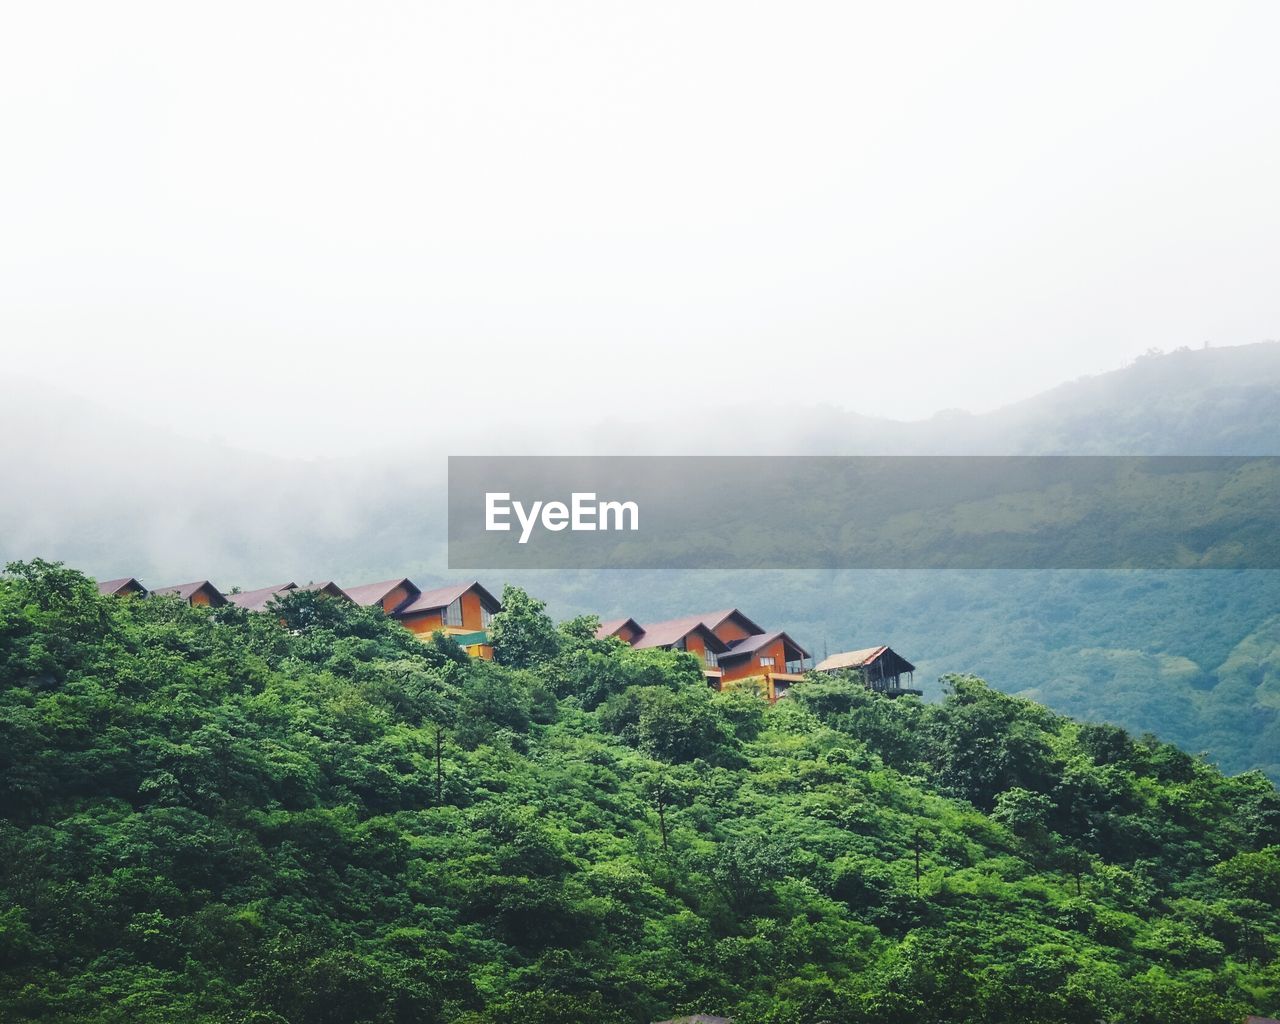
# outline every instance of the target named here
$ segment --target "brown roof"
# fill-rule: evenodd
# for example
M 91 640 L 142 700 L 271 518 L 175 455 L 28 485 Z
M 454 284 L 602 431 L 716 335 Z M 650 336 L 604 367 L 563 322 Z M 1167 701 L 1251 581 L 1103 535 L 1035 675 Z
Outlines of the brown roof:
M 730 661 L 738 657 L 748 656 L 782 638 L 784 646 L 784 655 L 790 649 L 788 659 L 809 657 L 809 653 L 793 640 L 783 631 L 775 631 L 771 633 L 750 636 L 730 644 L 727 653 L 721 655 L 721 661 Z
M 764 634 L 764 629 L 735 607 L 701 614 L 700 618 L 710 629 L 715 630 L 727 620 L 735 617 L 744 630 L 749 634 Z
M 146 594 L 146 589 L 135 577 L 126 577 L 105 581 L 97 582 L 98 591 L 102 595 L 115 595 L 125 592 L 136 592 Z
M 226 604 L 226 599 L 218 589 L 208 580 L 201 580 L 188 583 L 157 588 L 151 592 L 153 596 L 175 596 L 189 603 L 198 592 L 207 591 L 212 605 Z
M 816 671 L 835 671 L 840 669 L 863 668 L 874 663 L 878 659 L 888 653 L 906 666 L 905 671 L 914 671 L 915 666 L 908 662 L 886 645 L 838 653 L 826 658 L 816 666 Z
M 816 667 L 816 671 L 831 671 L 847 668 L 861 668 L 873 661 L 879 654 L 888 649 L 884 644 L 880 646 L 833 654 L 821 661 Z
M 334 581 L 321 581 L 307 584 L 296 588 L 299 591 L 307 592 L 312 591 L 320 592 L 330 596 L 350 601 L 352 600 L 347 592 Z
M 643 635 L 632 644 L 637 649 L 661 648 L 671 646 L 693 633 L 700 633 L 709 647 L 716 653 L 723 653 L 728 648 L 698 616 L 687 616 L 682 618 L 670 620 L 645 626 Z
M 625 627 L 630 626 L 637 635 L 643 634 L 643 629 L 637 621 L 628 617 L 601 623 L 596 632 L 596 637 L 600 639 L 615 636 Z
M 229 603 L 251 611 L 263 611 L 274 597 L 292 590 L 298 586 L 292 582 L 283 584 L 275 585 L 250 591 L 230 593 L 223 595 Z
M 420 589 L 407 578 L 401 578 L 356 586 L 344 589 L 353 602 L 364 607 L 371 607 L 381 603 L 386 596 L 401 585 L 407 585 L 411 592 L 411 596 L 421 593 Z
M 396 610 L 395 615 L 400 616 L 431 611 L 447 607 L 463 595 L 474 590 L 478 593 L 483 607 L 492 613 L 501 610 L 500 602 L 477 581 L 453 584 L 422 592 L 416 597 Z

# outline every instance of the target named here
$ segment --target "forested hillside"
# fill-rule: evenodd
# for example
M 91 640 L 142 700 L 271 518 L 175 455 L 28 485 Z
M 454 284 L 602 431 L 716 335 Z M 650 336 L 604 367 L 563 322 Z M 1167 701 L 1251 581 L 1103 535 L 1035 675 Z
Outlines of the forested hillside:
M 590 618 L 552 625 L 538 603 L 511 589 L 492 628 L 501 665 L 469 661 L 443 636 L 425 645 L 379 615 L 308 592 L 291 595 L 266 615 L 193 609 L 173 600 L 107 600 L 79 573 L 41 562 L 14 564 L 0 582 L 0 1021 L 537 1024 L 652 1021 L 680 1011 L 731 1014 L 739 1024 L 882 1022 L 1221 1024 L 1280 1008 L 1280 796 L 1259 772 L 1232 777 L 1169 744 L 1071 720 L 966 676 L 950 677 L 941 703 L 875 698 L 851 680 L 807 681 L 773 708 L 749 693 L 711 694 L 690 655 L 634 650 L 595 638 Z
M 1280 342 L 1150 355 L 1116 372 L 1078 380 L 988 414 L 953 413 L 902 423 L 844 410 L 795 407 L 783 421 L 754 414 L 702 418 L 695 400 L 682 423 L 604 423 L 569 439 L 538 435 L 535 424 L 513 436 L 468 423 L 466 434 L 432 433 L 430 441 L 360 459 L 308 462 L 252 455 L 217 444 L 215 417 L 205 438 L 180 437 L 131 421 L 128 408 L 88 408 L 63 396 L 13 390 L 0 408 L 0 425 L 25 442 L 0 449 L 0 472 L 16 483 L 0 507 L 0 560 L 46 553 L 106 578 L 136 574 L 153 586 L 210 576 L 224 588 L 330 577 L 348 584 L 409 574 L 421 585 L 450 580 L 444 557 L 444 458 L 449 453 L 651 452 L 844 454 L 897 453 L 1280 454 Z M 932 699 L 939 674 L 978 671 L 997 689 L 1030 695 L 1060 711 L 1155 733 L 1236 772 L 1257 766 L 1280 782 L 1280 572 L 1172 572 L 630 573 L 522 574 L 509 579 L 541 594 L 559 616 L 595 612 L 657 620 L 712 607 L 738 605 L 819 653 L 889 642 L 914 661 Z

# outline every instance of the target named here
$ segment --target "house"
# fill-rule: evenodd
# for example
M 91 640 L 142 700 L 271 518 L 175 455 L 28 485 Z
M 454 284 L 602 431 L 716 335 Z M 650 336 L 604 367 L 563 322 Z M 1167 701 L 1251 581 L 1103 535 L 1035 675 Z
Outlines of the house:
M 396 610 L 421 594 L 421 590 L 409 578 L 396 579 L 344 588 L 346 593 L 354 603 L 363 607 L 380 607 L 385 614 L 392 615 Z
M 352 601 L 351 597 L 335 581 L 323 581 L 306 584 L 295 588 L 298 592 L 316 592 L 339 600 Z
M 473 657 L 492 661 L 493 652 L 488 633 L 492 615 L 501 610 L 501 603 L 476 580 L 422 591 L 394 610 L 393 617 L 410 631 L 425 638 L 436 631 L 442 631 L 450 635 Z
M 735 607 L 642 626 L 630 617 L 602 623 L 597 632 L 597 637 L 616 636 L 636 649 L 657 647 L 690 650 L 705 662 L 704 674 L 718 690 L 749 681 L 756 681 L 771 702 L 785 694 L 790 684 L 803 679 L 804 661 L 810 655 L 783 631 L 768 632 Z
M 922 696 L 922 690 L 912 688 L 915 666 L 886 645 L 839 653 L 826 658 L 816 666 L 815 671 L 828 674 L 843 671 L 858 671 L 866 685 L 873 690 L 892 696 L 908 694 Z M 907 685 L 903 686 L 904 675 Z
M 683 618 L 664 621 L 643 627 L 641 634 L 629 644 L 636 649 L 663 649 L 687 651 L 697 656 L 703 663 L 703 675 L 714 685 L 718 686 L 723 673 L 719 666 L 719 656 L 729 648 L 698 616 L 688 616 Z
M 437 630 L 449 633 L 473 657 L 492 661 L 493 653 L 488 634 L 491 616 L 501 609 L 500 602 L 477 581 L 446 586 L 424 591 L 407 578 L 345 588 L 345 596 L 363 607 L 378 607 L 410 631 L 425 639 Z
M 265 611 L 267 606 L 273 599 L 297 588 L 296 583 L 290 582 L 247 591 L 228 593 L 223 595 L 228 603 L 247 610 L 258 612 Z
M 786 695 L 791 684 L 802 681 L 804 677 L 804 662 L 810 654 L 782 630 L 746 636 L 729 644 L 728 649 L 719 659 L 722 670 L 721 689 L 728 689 L 749 681 L 759 684 L 764 695 L 772 702 Z
M 207 579 L 194 582 L 157 588 L 151 592 L 152 596 L 165 597 L 176 597 L 192 606 L 213 607 L 225 605 L 228 601 L 219 590 Z
M 122 578 L 99 582 L 97 584 L 99 594 L 105 596 L 118 596 L 123 597 L 128 596 L 145 597 L 149 594 L 147 590 L 136 578 L 130 577 Z
M 763 634 L 767 631 L 736 608 L 732 608 L 705 613 L 699 616 L 700 620 L 727 644 L 755 635 Z
M 602 623 L 596 631 L 596 638 L 603 639 L 609 637 L 617 637 L 629 646 L 644 633 L 643 628 L 633 618 L 624 618 Z

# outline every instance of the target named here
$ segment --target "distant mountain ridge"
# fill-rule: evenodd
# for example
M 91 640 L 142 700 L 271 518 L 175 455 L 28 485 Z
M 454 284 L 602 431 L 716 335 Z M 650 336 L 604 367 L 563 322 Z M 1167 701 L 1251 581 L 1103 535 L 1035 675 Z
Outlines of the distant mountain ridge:
M 451 452 L 581 452 L 584 435 L 595 453 L 992 454 L 1280 454 L 1280 342 L 1149 355 L 1120 370 L 1071 382 L 988 414 L 943 413 L 923 421 L 899 422 L 837 409 L 790 407 L 786 417 L 694 412 L 682 424 L 609 423 L 570 439 L 538 437 L 535 429 L 455 438 L 441 436 L 418 456 L 404 452 L 362 459 L 303 461 L 254 456 L 215 442 L 217 410 L 208 410 L 209 440 L 181 438 L 131 420 L 127 406 L 94 408 L 51 394 L 14 394 L 0 409 L 0 425 L 10 442 L 0 452 L 0 472 L 11 485 L 0 508 L 0 557 L 54 557 L 106 578 L 135 574 L 154 586 L 207 577 L 225 588 L 330 578 L 349 584 L 410 574 L 421 586 L 449 579 L 444 552 L 443 456 Z M 520 582 L 549 600 L 552 613 L 667 618 L 704 607 L 736 605 L 821 652 L 889 643 L 919 665 L 924 684 L 944 671 L 971 671 L 1079 717 L 1110 720 L 1209 753 L 1230 771 L 1259 766 L 1280 779 L 1280 640 L 1273 621 L 1280 604 L 1280 573 L 630 573 L 488 573 L 487 582 Z

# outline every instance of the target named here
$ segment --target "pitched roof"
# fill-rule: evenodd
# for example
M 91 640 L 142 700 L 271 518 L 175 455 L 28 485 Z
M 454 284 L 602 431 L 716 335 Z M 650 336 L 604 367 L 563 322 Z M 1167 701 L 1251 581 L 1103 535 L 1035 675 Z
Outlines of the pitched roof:
M 635 619 L 628 617 L 601 623 L 595 634 L 596 638 L 601 639 L 616 635 L 625 627 L 630 626 L 637 636 L 643 634 L 644 630 Z
M 97 585 L 100 595 L 114 595 L 126 591 L 135 591 L 147 594 L 146 588 L 134 577 L 126 577 L 98 582 Z
M 297 588 L 296 584 L 292 582 L 237 593 L 230 593 L 223 595 L 229 603 L 251 611 L 263 611 L 276 596 Z
M 734 642 L 729 645 L 729 650 L 720 657 L 722 661 L 750 655 L 770 645 L 778 640 L 783 639 L 784 653 L 789 646 L 797 657 L 805 658 L 810 655 L 784 631 L 775 631 L 767 634 L 756 634 Z
M 335 582 L 330 580 L 311 583 L 295 588 L 301 592 L 317 591 L 338 598 L 350 601 L 352 600 L 349 594 Z
M 453 584 L 422 592 L 416 597 L 396 610 L 396 616 L 425 612 L 447 607 L 464 594 L 473 590 L 477 592 L 484 607 L 492 613 L 501 609 L 501 603 L 477 581 L 472 582 Z
M 153 596 L 176 596 L 183 600 L 190 602 L 197 593 L 203 590 L 207 590 L 212 604 L 226 604 L 226 599 L 218 589 L 209 580 L 201 580 L 188 583 L 163 587 L 151 591 Z
M 641 637 L 634 642 L 633 646 L 637 649 L 643 649 L 671 646 L 696 631 L 702 634 L 708 646 L 717 654 L 727 650 L 727 646 L 720 640 L 702 620 L 701 616 L 687 616 L 682 618 L 665 621 L 643 627 L 644 631 Z
M 354 603 L 366 607 L 371 607 L 382 602 L 385 597 L 398 587 L 406 584 L 413 596 L 421 593 L 420 589 L 407 578 L 402 578 L 344 588 L 346 593 Z
M 826 658 L 816 666 L 816 671 L 833 671 L 841 669 L 866 667 L 887 653 L 891 655 L 905 666 L 901 671 L 915 671 L 915 666 L 899 655 L 886 645 L 852 651 L 837 653 Z
M 704 613 L 699 617 L 710 629 L 715 630 L 727 620 L 731 618 L 737 618 L 744 629 L 749 634 L 764 634 L 764 629 L 735 607 L 716 611 Z

